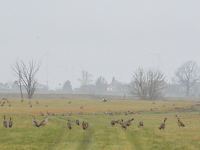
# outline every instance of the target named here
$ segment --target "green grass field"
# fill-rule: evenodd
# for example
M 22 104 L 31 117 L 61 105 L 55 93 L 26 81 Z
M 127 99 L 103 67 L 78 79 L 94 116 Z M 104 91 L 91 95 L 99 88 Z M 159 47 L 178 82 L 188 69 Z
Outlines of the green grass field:
M 3 120 L 3 116 L 5 115 L 7 121 L 10 115 L 13 119 L 14 126 L 11 128 L 4 128 L 2 124 L 0 128 L 0 150 L 35 150 L 39 149 L 44 150 L 181 150 L 200 150 L 200 114 L 199 116 L 200 107 L 195 103 L 171 101 L 156 101 L 154 105 L 151 101 L 112 100 L 103 103 L 102 100 L 72 100 L 70 105 L 67 103 L 71 100 L 42 100 L 38 99 L 39 104 L 35 104 L 36 100 L 31 100 L 33 106 L 31 109 L 28 104 L 29 100 L 22 102 L 18 99 L 9 99 L 11 106 L 10 108 L 6 102 L 4 106 L 0 106 L 0 112 Z M 37 128 L 32 125 L 32 116 L 35 116 L 36 121 L 40 122 L 45 119 L 45 116 L 40 116 L 40 111 L 45 114 L 48 112 L 57 114 L 57 116 L 48 116 L 48 123 L 46 126 Z M 122 119 L 125 121 L 134 118 L 134 120 L 130 126 L 124 131 L 119 124 L 112 127 L 110 123 L 111 120 Z M 89 123 L 89 126 L 87 130 L 83 130 L 82 127 L 75 124 L 76 119 L 80 119 L 80 122 L 84 121 Z M 166 116 L 167 118 L 165 131 L 160 131 L 158 128 L 163 121 Z M 186 126 L 183 128 L 178 128 L 177 119 L 176 114 Z M 67 119 L 70 119 L 72 126 L 72 130 L 67 129 Z M 145 126 L 138 128 L 139 121 L 143 121 Z M 116 114 L 114 115 L 108 115 L 109 110 Z M 132 114 L 125 115 L 125 111 L 134 113 Z M 79 115 L 80 110 L 84 115 Z M 62 116 L 61 114 L 66 114 L 66 116 Z M 72 112 L 71 116 L 67 115 Z M 48 104 L 48 108 L 44 106 Z M 79 108 L 83 105 L 83 109 Z

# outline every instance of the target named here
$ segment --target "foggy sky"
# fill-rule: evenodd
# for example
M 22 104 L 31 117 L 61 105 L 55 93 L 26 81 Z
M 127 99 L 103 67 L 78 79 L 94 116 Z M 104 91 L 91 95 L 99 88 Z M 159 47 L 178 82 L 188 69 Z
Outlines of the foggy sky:
M 127 0 L 123 1 L 119 0 L 102 0 L 98 1 L 90 0 L 65 0 L 67 1 L 47 0 L 38 1 L 32 0 L 27 1 L 17 0 L 0 0 L 0 68 L 1 72 L 0 77 L 0 82 L 10 82 L 15 80 L 11 67 L 17 60 L 22 60 L 26 62 L 31 59 L 42 60 L 42 65 L 37 75 L 38 82 L 45 84 L 48 79 L 50 89 L 58 88 L 60 83 L 63 85 L 65 81 L 70 80 L 74 89 L 80 85 L 78 80 L 81 76 L 81 71 L 85 70 L 92 74 L 94 82 L 100 76 L 104 76 L 109 84 L 113 76 L 119 81 L 128 83 L 131 79 L 132 72 L 139 67 L 159 69 L 165 73 L 169 82 L 174 75 L 175 69 L 188 60 L 195 60 L 200 67 L 200 1 L 196 0 L 191 1 L 173 0 L 164 0 L 166 1 L 155 0 L 151 1 L 147 0 Z

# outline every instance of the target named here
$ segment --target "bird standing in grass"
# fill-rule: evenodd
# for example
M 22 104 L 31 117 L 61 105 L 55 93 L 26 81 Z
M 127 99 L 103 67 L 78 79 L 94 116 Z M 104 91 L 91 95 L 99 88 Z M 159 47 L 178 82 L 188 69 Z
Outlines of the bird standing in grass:
M 88 128 L 89 124 L 83 121 L 82 123 L 82 127 L 84 130 Z
M 165 123 L 167 119 L 168 118 L 165 118 L 163 123 L 161 123 L 159 129 L 161 130 L 162 128 L 164 132 L 165 127 Z
M 7 121 L 5 120 L 5 116 L 3 116 L 4 120 L 3 121 L 3 126 L 7 128 Z
M 11 128 L 13 125 L 13 123 L 10 116 L 10 120 L 7 125 L 7 126 Z
M 70 129 L 72 129 L 72 126 L 69 119 L 68 120 L 67 127 Z
M 180 120 L 180 118 L 177 118 L 178 122 L 179 129 L 181 127 L 185 127 L 185 126 Z

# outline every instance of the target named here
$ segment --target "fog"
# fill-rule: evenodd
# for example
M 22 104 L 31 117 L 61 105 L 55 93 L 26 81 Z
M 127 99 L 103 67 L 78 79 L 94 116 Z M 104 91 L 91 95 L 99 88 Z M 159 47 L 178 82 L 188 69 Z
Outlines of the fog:
M 140 1 L 136 0 L 128 0 L 124 1 L 116 0 L 106 0 L 96 1 L 80 0 L 62 1 L 48 0 L 38 1 L 32 0 L 26 1 L 18 0 L 2 1 L 0 3 L 0 67 L 1 73 L 0 78 L 0 82 L 10 82 L 16 80 L 11 67 L 18 59 L 27 62 L 32 59 L 43 62 L 37 75 L 38 82 L 44 84 L 48 81 L 49 88 L 52 89 L 58 88 L 59 84 L 63 85 L 65 81 L 70 80 L 73 88 L 81 86 L 78 80 L 81 76 L 81 71 L 85 70 L 92 74 L 93 82 L 100 76 L 104 76 L 109 84 L 114 76 L 117 81 L 128 83 L 130 82 L 132 72 L 139 67 L 160 69 L 167 77 L 169 83 L 177 67 L 189 60 L 195 60 L 200 67 L 200 1 L 194 0 L 195 1 L 170 0 L 164 1 L 156 0 L 152 1 L 144 0 Z

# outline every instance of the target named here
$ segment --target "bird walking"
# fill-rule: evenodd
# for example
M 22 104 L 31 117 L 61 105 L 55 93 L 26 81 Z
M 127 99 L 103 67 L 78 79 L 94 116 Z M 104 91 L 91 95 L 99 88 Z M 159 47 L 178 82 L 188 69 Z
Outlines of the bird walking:
M 161 123 L 159 129 L 161 130 L 162 128 L 164 132 L 165 127 L 165 123 L 167 119 L 168 118 L 165 118 L 163 123 Z

